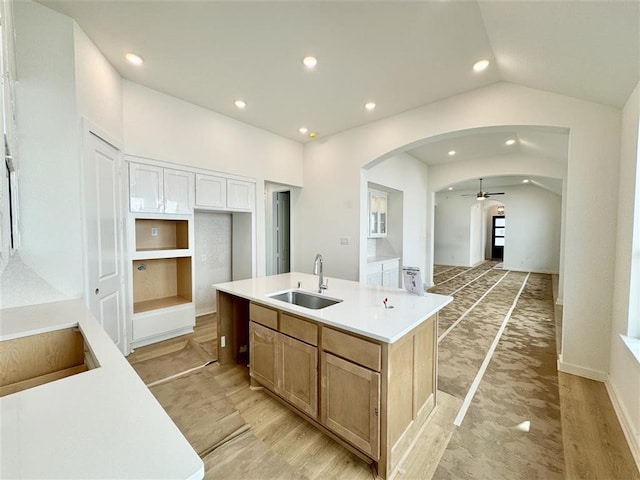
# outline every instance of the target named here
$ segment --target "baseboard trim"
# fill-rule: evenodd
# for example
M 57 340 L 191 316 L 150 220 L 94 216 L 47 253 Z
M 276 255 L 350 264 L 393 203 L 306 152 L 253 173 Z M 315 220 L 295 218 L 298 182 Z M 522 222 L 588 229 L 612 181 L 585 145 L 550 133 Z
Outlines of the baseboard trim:
M 618 399 L 619 397 L 616 390 L 609 377 L 606 379 L 605 386 L 613 407 L 626 439 L 635 462 L 638 469 L 640 472 L 640 432 L 634 432 L 633 425 L 626 409 L 622 403 Z
M 591 369 L 577 365 L 572 364 L 564 362 L 561 354 L 558 359 L 558 363 L 557 365 L 558 371 L 579 376 L 593 380 L 603 382 L 607 382 L 607 373 L 600 371 Z

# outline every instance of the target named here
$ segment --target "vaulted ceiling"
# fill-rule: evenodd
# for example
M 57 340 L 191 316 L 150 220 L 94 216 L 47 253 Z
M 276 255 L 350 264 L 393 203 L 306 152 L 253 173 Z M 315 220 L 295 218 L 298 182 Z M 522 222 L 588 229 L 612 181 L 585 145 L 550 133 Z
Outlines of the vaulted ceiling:
M 640 78 L 640 1 L 424 1 L 348 2 L 308 1 L 274 2 L 222 1 L 42 0 L 38 2 L 73 17 L 124 78 L 299 142 L 313 141 L 308 134 L 315 131 L 320 138 L 502 80 L 616 107 L 622 107 Z M 450 137 L 409 152 L 429 164 L 450 161 L 440 153 L 455 149 L 465 155 L 492 155 L 502 153 L 505 136 L 526 137 L 546 155 L 557 155 L 566 144 L 555 133 L 513 129 L 509 131 L 480 132 L 453 145 Z M 141 66 L 130 65 L 123 56 L 132 51 L 145 59 Z M 481 58 L 491 62 L 486 70 L 476 73 L 471 66 Z M 317 58 L 316 68 L 308 70 L 301 61 L 309 54 Z M 233 104 L 238 98 L 247 103 L 242 111 Z M 377 104 L 372 112 L 363 108 L 368 101 Z M 306 134 L 299 133 L 302 126 L 309 130 Z

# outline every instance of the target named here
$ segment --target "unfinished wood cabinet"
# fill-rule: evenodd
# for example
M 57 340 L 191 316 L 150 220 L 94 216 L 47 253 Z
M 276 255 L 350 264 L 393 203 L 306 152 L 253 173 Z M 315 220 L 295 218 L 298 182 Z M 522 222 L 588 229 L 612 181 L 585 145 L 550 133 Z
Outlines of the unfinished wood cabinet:
M 277 370 L 276 363 L 276 342 L 277 332 L 255 322 L 251 320 L 250 325 L 250 356 L 251 376 L 266 387 L 272 390 L 276 390 L 276 374 Z
M 321 322 L 219 291 L 218 334 L 227 337 L 226 343 L 231 349 L 219 345 L 219 359 L 222 364 L 238 357 L 238 349 L 243 343 L 243 326 L 251 316 L 251 331 L 249 344 L 251 377 L 289 405 L 294 410 L 362 458 L 370 460 L 382 479 L 393 477 L 404 455 L 412 448 L 436 402 L 437 374 L 437 315 L 433 315 L 392 343 L 381 342 L 369 337 L 326 325 Z
M 277 382 L 275 391 L 285 399 L 313 418 L 318 416 L 318 393 L 317 389 L 318 381 L 318 352 L 317 348 L 280 333 L 277 336 Z
M 249 348 L 250 352 L 250 376 L 270 390 L 277 394 L 308 415 L 314 418 L 318 417 L 318 354 L 317 347 L 304 341 L 317 343 L 317 325 L 251 302 L 249 307 L 250 323 Z
M 379 457 L 380 403 L 380 373 L 368 369 L 323 351 L 321 366 L 322 375 L 321 402 L 321 422 L 328 428 L 348 441 L 376 461 Z
M 93 358 L 87 358 L 84 339 L 80 331 L 75 328 L 66 329 L 27 336 L 0 342 L 0 397 L 24 390 L 86 371 L 97 366 Z

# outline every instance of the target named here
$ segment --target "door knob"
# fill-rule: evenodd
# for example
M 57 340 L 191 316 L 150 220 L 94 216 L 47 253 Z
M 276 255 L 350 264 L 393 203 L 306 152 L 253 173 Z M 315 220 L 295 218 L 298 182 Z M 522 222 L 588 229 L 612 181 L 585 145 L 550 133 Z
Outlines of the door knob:
M 100 290 L 98 289 L 100 288 L 96 288 L 95 290 L 95 294 L 98 295 Z

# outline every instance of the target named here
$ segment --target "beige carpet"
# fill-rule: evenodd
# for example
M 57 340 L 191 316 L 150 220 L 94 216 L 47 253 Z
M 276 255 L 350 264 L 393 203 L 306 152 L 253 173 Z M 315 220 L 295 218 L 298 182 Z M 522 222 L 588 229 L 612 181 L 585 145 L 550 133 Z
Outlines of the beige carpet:
M 190 339 L 182 348 L 133 363 L 133 367 L 197 453 L 202 457 L 244 432 L 250 428 L 228 398 L 214 376 L 214 372 L 219 366 L 212 363 L 211 355 L 200 343 Z

